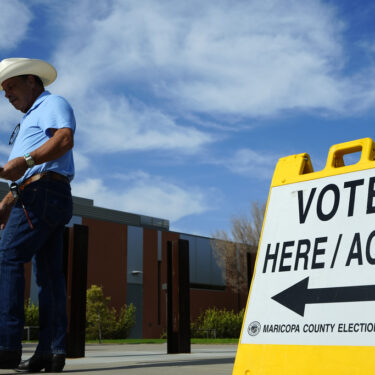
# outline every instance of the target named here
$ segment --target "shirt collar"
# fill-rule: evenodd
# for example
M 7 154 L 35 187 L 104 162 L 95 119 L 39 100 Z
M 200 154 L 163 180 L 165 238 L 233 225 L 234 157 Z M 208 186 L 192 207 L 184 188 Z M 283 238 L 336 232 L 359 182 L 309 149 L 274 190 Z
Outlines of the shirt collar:
M 37 99 L 36 99 L 31 107 L 24 116 L 24 117 L 28 115 L 28 114 L 39 106 L 47 97 L 47 96 L 51 95 L 49 91 L 43 91 Z

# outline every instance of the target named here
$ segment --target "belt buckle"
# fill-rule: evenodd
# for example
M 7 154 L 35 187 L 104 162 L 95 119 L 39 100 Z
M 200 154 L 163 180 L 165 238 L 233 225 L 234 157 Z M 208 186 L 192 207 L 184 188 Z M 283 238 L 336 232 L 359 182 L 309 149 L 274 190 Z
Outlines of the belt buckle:
M 19 197 L 20 193 L 18 184 L 14 182 L 12 182 L 10 186 L 10 190 L 12 194 L 14 199 L 17 200 Z

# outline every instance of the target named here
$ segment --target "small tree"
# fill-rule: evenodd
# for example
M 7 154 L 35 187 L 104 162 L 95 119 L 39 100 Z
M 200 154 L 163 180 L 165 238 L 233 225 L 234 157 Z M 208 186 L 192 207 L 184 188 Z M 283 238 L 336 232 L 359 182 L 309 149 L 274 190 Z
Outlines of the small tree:
M 24 305 L 25 317 L 25 321 L 24 325 L 27 326 L 39 326 L 39 307 L 32 303 L 30 299 L 26 300 Z
M 118 314 L 116 309 L 110 306 L 111 297 L 104 297 L 102 287 L 93 284 L 87 291 L 86 327 L 86 335 L 88 339 L 98 339 L 100 343 L 103 338 L 126 338 L 128 335 L 131 328 L 135 323 L 135 308 L 133 304 L 123 306 Z
M 120 339 L 128 337 L 130 330 L 134 325 L 136 321 L 135 320 L 135 314 L 136 310 L 135 305 L 131 304 L 128 306 L 123 306 L 120 310 L 118 314 L 118 319 L 116 323 L 116 325 L 115 338 L 119 338 Z
M 96 285 L 92 285 L 90 289 L 87 290 L 87 298 L 86 321 L 86 332 L 87 338 L 93 339 L 94 338 L 98 338 L 100 343 L 104 335 L 107 335 L 113 328 L 113 324 L 114 318 L 113 309 L 111 309 L 109 305 L 110 301 L 110 297 L 104 297 L 102 288 Z
M 246 259 L 248 253 L 256 252 L 258 247 L 266 205 L 258 202 L 252 202 L 249 216 L 246 215 L 236 216 L 231 219 L 231 234 L 223 230 L 215 232 L 213 236 L 215 238 L 211 242 L 214 251 L 214 255 L 221 269 L 227 285 L 238 294 L 239 307 L 240 309 L 240 295 L 241 291 L 246 291 L 248 286 L 247 264 Z

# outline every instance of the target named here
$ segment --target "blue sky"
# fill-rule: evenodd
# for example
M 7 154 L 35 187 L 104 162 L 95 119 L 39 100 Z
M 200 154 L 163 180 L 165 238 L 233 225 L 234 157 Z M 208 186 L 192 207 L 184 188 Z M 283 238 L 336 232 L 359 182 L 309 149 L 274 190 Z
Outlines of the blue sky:
M 375 112 L 375 4 L 369 1 L 229 0 L 1 0 L 2 12 L 0 23 L 0 58 L 15 57 L 41 58 L 50 62 L 58 69 L 58 79 L 47 89 L 67 98 L 73 106 L 78 124 L 75 142 L 76 177 L 72 185 L 74 195 L 90 198 L 99 206 L 168 219 L 172 230 L 209 236 L 219 229 L 229 229 L 231 216 L 248 213 L 252 201 L 266 201 L 274 167 L 279 157 L 306 152 L 310 154 L 315 171 L 324 168 L 330 145 L 365 137 L 373 137 Z M 0 162 L 5 163 L 9 153 L 8 138 L 21 115 L 4 98 L 0 102 Z

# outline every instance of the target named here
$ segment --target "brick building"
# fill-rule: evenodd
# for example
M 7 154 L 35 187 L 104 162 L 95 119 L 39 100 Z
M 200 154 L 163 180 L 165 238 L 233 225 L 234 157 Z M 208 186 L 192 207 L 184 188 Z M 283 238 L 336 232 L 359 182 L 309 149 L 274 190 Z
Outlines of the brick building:
M 87 288 L 94 284 L 102 286 L 105 296 L 110 296 L 112 305 L 117 308 L 132 303 L 136 306 L 136 324 L 131 333 L 131 337 L 158 338 L 166 329 L 166 296 L 165 285 L 167 277 L 166 253 L 167 241 L 176 241 L 180 239 L 189 240 L 190 268 L 190 303 L 191 319 L 193 320 L 203 311 L 210 307 L 224 308 L 236 311 L 246 305 L 247 292 L 240 297 L 225 285 L 225 281 L 214 257 L 210 238 L 169 231 L 169 221 L 167 220 L 97 207 L 92 200 L 74 197 L 73 217 L 68 226 L 78 224 L 88 226 L 88 245 Z M 25 267 L 26 288 L 25 297 L 37 304 L 37 292 L 31 269 L 31 263 Z M 0 182 L 0 194 L 4 195 L 8 190 L 8 185 Z M 255 253 L 253 253 L 251 264 L 254 264 Z

